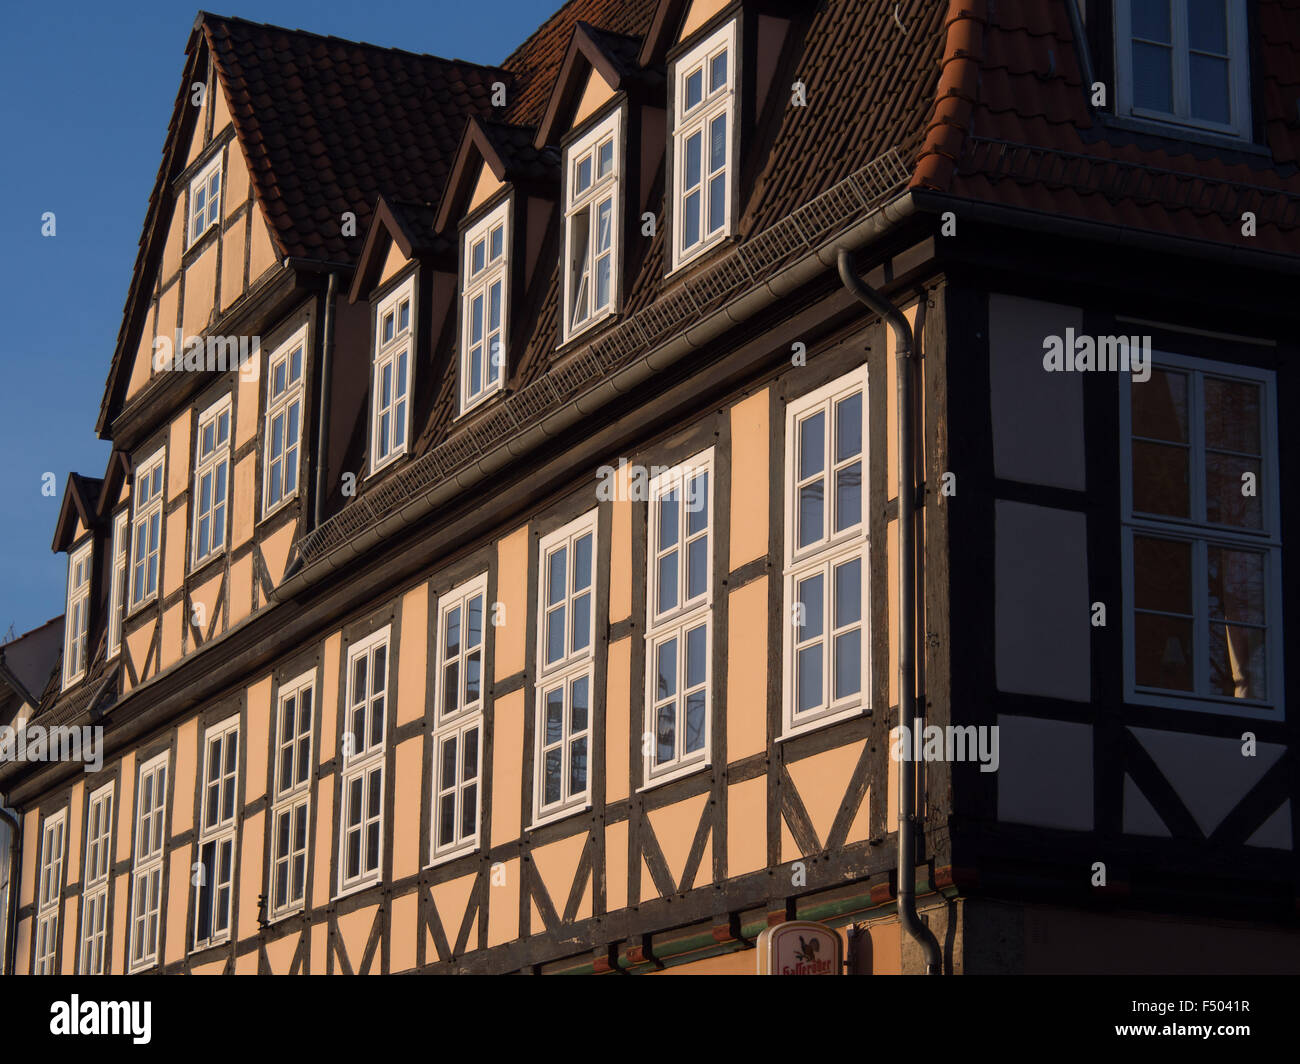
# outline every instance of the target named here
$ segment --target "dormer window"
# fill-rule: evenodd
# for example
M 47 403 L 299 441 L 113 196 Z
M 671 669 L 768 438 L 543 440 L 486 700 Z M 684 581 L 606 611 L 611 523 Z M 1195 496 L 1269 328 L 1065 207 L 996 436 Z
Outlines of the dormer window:
M 221 163 L 221 156 L 219 152 L 200 172 L 191 182 L 189 198 L 189 222 L 188 229 L 190 246 L 196 243 L 209 227 L 218 221 L 220 213 Z
M 564 274 L 565 340 L 615 311 L 615 272 L 618 259 L 618 237 L 621 212 L 619 190 L 622 152 L 621 113 L 617 111 L 565 150 L 565 251 Z
M 735 141 L 735 74 L 736 24 L 732 22 L 686 53 L 673 64 L 673 210 L 674 214 L 673 267 L 681 266 L 731 233 L 733 156 Z
M 408 451 L 412 343 L 414 324 L 414 280 L 410 279 L 378 304 L 376 320 L 376 342 L 372 391 L 371 471 L 380 469 Z
M 69 566 L 63 685 L 65 689 L 85 675 L 87 663 L 92 550 L 92 544 L 88 541 L 84 546 L 74 551 L 70 557 Z
M 303 399 L 303 374 L 307 333 L 305 325 L 286 343 L 272 354 L 268 367 L 266 428 L 263 489 L 264 517 L 297 494 Z
M 229 481 L 231 412 L 231 397 L 227 395 L 200 414 L 198 425 L 194 481 L 195 499 L 193 561 L 194 568 L 224 549 Z
M 465 233 L 462 254 L 461 411 L 466 411 L 503 386 L 505 357 L 508 287 L 508 259 L 509 201 L 503 203 Z
M 1119 114 L 1198 128 L 1235 137 L 1250 136 L 1248 47 L 1246 5 L 1238 0 L 1116 0 L 1116 34 L 1119 81 Z

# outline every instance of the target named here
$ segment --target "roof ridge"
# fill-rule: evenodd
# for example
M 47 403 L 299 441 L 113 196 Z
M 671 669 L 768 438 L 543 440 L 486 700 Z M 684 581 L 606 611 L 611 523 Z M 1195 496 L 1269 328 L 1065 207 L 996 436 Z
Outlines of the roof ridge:
M 323 41 L 358 47 L 393 55 L 403 55 L 418 59 L 435 61 L 442 64 L 471 67 L 503 73 L 512 73 L 508 68 L 492 64 L 479 63 L 474 61 L 422 52 L 360 40 L 275 24 L 258 22 L 237 16 L 226 16 L 202 10 L 198 21 L 203 25 L 212 20 L 243 25 L 260 30 L 270 30 Z

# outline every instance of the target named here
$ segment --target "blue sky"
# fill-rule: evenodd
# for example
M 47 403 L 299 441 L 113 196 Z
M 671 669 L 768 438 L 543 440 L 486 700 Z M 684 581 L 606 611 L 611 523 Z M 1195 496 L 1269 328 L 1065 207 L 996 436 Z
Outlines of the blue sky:
M 0 161 L 0 311 L 0 580 L 0 642 L 11 627 L 19 634 L 63 612 L 67 560 L 49 549 L 68 472 L 102 477 L 110 449 L 94 430 L 146 210 L 185 58 L 183 49 L 199 9 L 190 0 L 134 0 L 129 4 L 43 2 L 12 7 L 0 38 L 0 113 L 5 142 Z M 215 7 L 222 14 L 484 63 L 500 62 L 560 5 L 561 0 L 492 0 L 491 5 L 448 0 L 236 0 L 236 6 Z M 45 211 L 55 212 L 56 236 L 43 238 L 41 219 Z M 42 477 L 53 472 L 57 489 L 53 497 L 42 495 Z

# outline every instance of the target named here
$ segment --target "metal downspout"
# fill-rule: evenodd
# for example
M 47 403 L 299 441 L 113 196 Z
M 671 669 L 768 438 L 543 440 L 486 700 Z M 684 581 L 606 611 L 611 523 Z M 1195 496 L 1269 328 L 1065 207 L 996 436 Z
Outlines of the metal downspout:
M 862 303 L 888 323 L 896 336 L 898 437 L 899 530 L 898 534 L 899 608 L 898 670 L 900 726 L 919 728 L 920 721 L 913 719 L 915 708 L 914 644 L 916 637 L 914 590 L 915 575 L 914 532 L 915 497 L 911 381 L 914 371 L 912 330 L 905 316 L 881 294 L 861 280 L 852 267 L 852 253 L 842 248 L 836 261 L 842 285 Z M 898 913 L 903 930 L 922 947 L 926 960 L 926 974 L 941 974 L 941 952 L 936 938 L 920 920 L 915 905 L 915 761 L 909 756 L 899 757 L 898 780 Z
M 4 923 L 4 934 L 0 942 L 0 975 L 12 974 L 15 961 L 17 904 L 18 898 L 18 859 L 21 837 L 21 821 L 5 808 L 3 796 L 0 796 L 0 818 L 11 825 L 11 837 L 9 851 L 5 858 L 10 866 L 6 889 Z

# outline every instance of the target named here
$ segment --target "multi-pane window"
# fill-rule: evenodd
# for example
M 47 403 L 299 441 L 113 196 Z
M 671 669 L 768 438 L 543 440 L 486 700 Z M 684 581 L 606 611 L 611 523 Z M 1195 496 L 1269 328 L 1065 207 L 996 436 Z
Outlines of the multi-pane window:
M 1129 447 L 1124 469 L 1125 487 L 1126 676 L 1129 695 L 1133 700 L 1222 712 L 1262 713 L 1280 707 L 1281 607 L 1273 377 L 1268 372 L 1159 354 L 1149 380 L 1126 382 L 1122 417 Z
M 509 205 L 508 200 L 467 231 L 464 238 L 462 268 L 461 410 L 465 411 L 502 386 L 504 379 L 507 326 Z
M 674 222 L 673 267 L 683 264 L 730 233 L 736 107 L 735 79 L 736 25 L 733 21 L 685 54 L 673 64 L 673 202 Z
M 221 551 L 225 545 L 230 457 L 231 402 L 229 396 L 225 396 L 201 414 L 198 421 L 195 467 L 195 501 L 193 559 L 195 565 Z
M 859 712 L 866 701 L 869 640 L 867 634 L 868 540 L 863 501 L 867 380 L 865 366 L 790 404 L 786 427 L 784 728 L 787 734 Z
M 487 603 L 487 575 L 483 574 L 443 596 L 439 606 L 437 636 L 437 696 L 433 764 L 433 833 L 432 856 L 435 861 L 470 851 L 477 847 L 480 803 L 483 706 L 483 681 Z
M 124 510 L 114 518 L 112 541 L 112 567 L 110 583 L 110 597 L 108 605 L 108 632 L 106 656 L 111 659 L 119 652 L 121 644 L 122 624 L 128 565 L 128 513 Z
M 313 671 L 281 687 L 279 694 L 275 764 L 275 794 L 272 814 L 273 828 L 270 897 L 270 911 L 273 919 L 299 908 L 304 900 L 307 861 L 315 675 Z
M 85 975 L 105 974 L 106 958 L 107 909 L 111 852 L 113 801 L 114 785 L 110 783 L 91 794 L 87 812 L 82 911 L 82 928 L 79 967 L 79 973 Z
M 62 810 L 46 818 L 42 828 L 38 890 L 34 973 L 40 975 L 55 974 L 58 948 L 58 927 L 62 888 L 66 825 L 66 810 Z
M 712 603 L 713 453 L 711 449 L 657 476 L 651 484 L 648 519 L 647 644 L 647 727 L 655 739 L 645 754 L 645 782 L 667 779 L 707 763 L 709 753 Z
M 214 158 L 192 181 L 190 187 L 189 216 L 189 244 L 194 244 L 210 226 L 217 223 L 220 214 L 221 164 L 221 156 L 219 152 Z
M 298 493 L 303 402 L 303 375 L 307 333 L 305 326 L 271 356 L 268 366 L 263 498 L 265 515 Z
M 195 877 L 196 902 L 194 932 L 194 948 L 202 948 L 225 940 L 230 934 L 238 800 L 238 716 L 207 730 L 204 744 L 204 780 L 202 794 L 199 839 L 199 864 Z
M 565 212 L 564 317 L 566 338 L 614 311 L 620 217 L 619 174 L 621 167 L 621 112 L 616 112 L 565 150 L 566 208 Z
M 1245 136 L 1250 134 L 1248 48 L 1246 5 L 1239 0 L 1116 0 L 1116 39 L 1120 92 L 1120 113 L 1201 128 L 1230 135 Z
M 84 675 L 87 666 L 91 579 L 92 543 L 88 543 L 71 554 L 69 561 L 63 687 L 67 687 Z
M 539 547 L 537 724 L 536 735 L 534 821 L 553 818 L 586 803 L 589 793 L 589 760 L 594 672 L 595 555 L 597 539 L 597 513 L 595 509 L 543 539 Z
M 372 393 L 372 470 L 380 468 L 408 450 L 412 347 L 414 324 L 414 281 L 409 281 L 378 304 L 376 319 L 376 341 Z
M 129 968 L 134 971 L 156 964 L 159 959 L 161 896 L 163 879 L 166 798 L 167 794 L 168 754 L 164 753 L 142 765 L 139 772 L 132 890 Z
M 133 550 L 131 570 L 131 603 L 134 607 L 157 594 L 159 573 L 165 456 L 165 449 L 161 449 L 140 465 L 136 473 L 133 492 Z
M 380 877 L 383 837 L 384 763 L 387 738 L 388 653 L 390 629 L 386 627 L 350 648 L 348 658 L 346 720 L 343 744 L 340 891 L 374 881 Z

